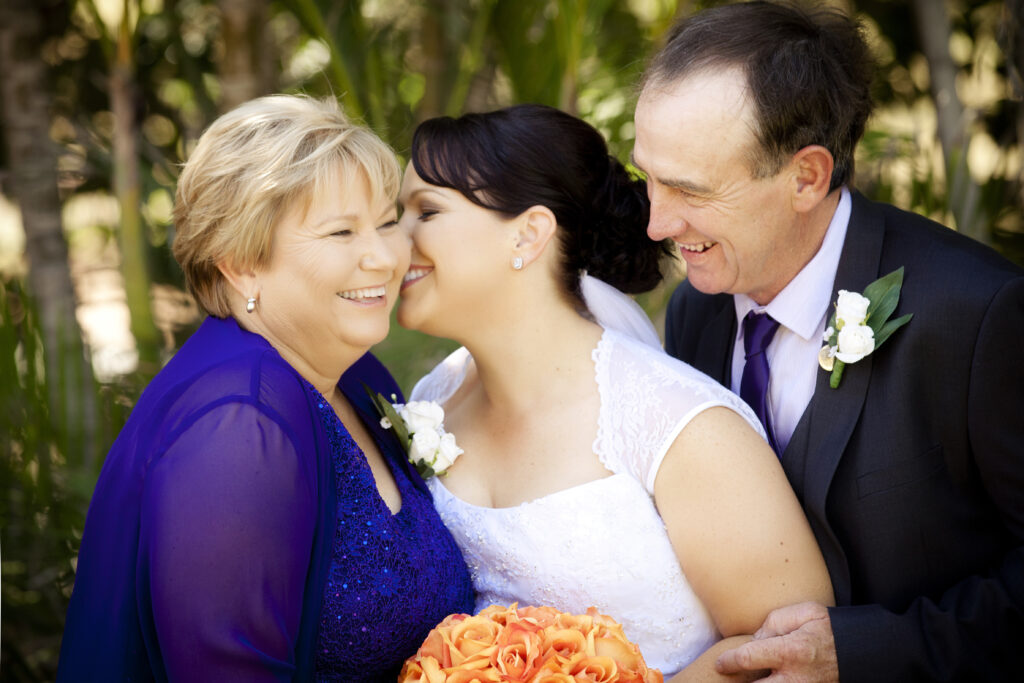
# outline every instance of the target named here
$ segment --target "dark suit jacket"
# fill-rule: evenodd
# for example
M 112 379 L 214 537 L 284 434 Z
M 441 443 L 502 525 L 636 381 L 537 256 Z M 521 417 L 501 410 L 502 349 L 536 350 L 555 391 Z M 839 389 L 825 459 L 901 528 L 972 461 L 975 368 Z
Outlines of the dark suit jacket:
M 919 216 L 871 202 L 854 191 L 852 214 L 833 290 L 859 291 L 879 277 L 905 265 L 903 292 L 893 318 L 911 312 L 915 317 L 868 357 L 847 367 L 838 390 L 828 387 L 829 374 L 821 371 L 810 403 L 781 459 L 822 549 L 833 583 L 838 607 L 830 610 L 842 681 L 1022 680 L 1024 667 L 1018 653 L 1024 651 L 1024 272 L 982 245 Z M 684 282 L 671 297 L 666 324 L 666 350 L 729 386 L 736 321 L 731 295 L 705 296 Z

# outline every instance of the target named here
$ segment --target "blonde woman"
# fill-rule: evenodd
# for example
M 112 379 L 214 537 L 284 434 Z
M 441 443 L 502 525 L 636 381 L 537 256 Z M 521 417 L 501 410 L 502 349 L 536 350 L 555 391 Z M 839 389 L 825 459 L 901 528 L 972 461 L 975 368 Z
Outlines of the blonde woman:
M 367 349 L 384 338 L 410 255 L 410 239 L 395 223 L 399 169 L 392 151 L 372 133 L 347 121 L 334 102 L 278 95 L 252 101 L 221 117 L 206 131 L 180 177 L 176 197 L 174 251 L 193 294 L 209 317 L 147 388 L 107 458 L 89 509 L 62 648 L 58 680 L 271 681 L 298 680 L 393 681 L 401 664 L 445 615 L 471 608 L 469 575 L 455 544 L 433 511 L 428 493 L 394 439 L 382 431 L 362 384 L 386 394 L 399 393 L 393 379 Z

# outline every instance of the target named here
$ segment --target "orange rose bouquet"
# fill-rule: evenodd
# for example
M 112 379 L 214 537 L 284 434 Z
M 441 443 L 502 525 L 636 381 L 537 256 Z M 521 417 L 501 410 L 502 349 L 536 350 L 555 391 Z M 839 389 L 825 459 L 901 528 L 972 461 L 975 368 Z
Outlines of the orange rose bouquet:
M 549 607 L 523 607 L 514 604 L 510 607 L 490 606 L 475 616 L 452 614 L 431 631 L 417 653 L 406 661 L 399 678 L 400 683 L 663 683 L 662 674 L 656 669 L 648 669 L 637 646 L 627 639 L 620 624 L 591 607 L 585 615 L 570 615 Z

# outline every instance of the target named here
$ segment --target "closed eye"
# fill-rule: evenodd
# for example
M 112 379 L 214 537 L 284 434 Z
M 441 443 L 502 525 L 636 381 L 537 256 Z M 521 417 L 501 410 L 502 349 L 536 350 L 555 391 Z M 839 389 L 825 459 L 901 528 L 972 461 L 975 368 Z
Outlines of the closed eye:
M 425 209 L 418 216 L 419 220 L 423 221 L 427 221 L 432 217 L 438 213 L 438 211 L 430 209 Z
M 387 230 L 394 227 L 398 225 L 398 219 L 393 219 L 386 222 L 379 226 L 378 225 L 378 230 Z

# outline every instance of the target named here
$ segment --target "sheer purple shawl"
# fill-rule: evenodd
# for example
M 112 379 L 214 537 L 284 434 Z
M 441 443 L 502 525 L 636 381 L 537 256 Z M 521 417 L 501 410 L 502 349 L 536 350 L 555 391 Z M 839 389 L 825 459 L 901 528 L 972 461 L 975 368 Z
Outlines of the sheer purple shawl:
M 172 680 L 261 681 L 310 680 L 319 614 L 335 528 L 336 499 L 329 446 L 312 395 L 301 378 L 262 337 L 240 329 L 233 319 L 208 318 L 147 388 L 108 455 L 90 504 L 62 645 L 58 681 Z M 385 394 L 400 393 L 387 371 L 368 353 L 347 372 L 341 384 L 361 412 L 369 410 L 361 387 L 364 383 Z

